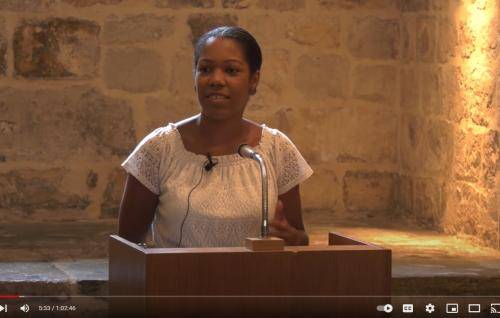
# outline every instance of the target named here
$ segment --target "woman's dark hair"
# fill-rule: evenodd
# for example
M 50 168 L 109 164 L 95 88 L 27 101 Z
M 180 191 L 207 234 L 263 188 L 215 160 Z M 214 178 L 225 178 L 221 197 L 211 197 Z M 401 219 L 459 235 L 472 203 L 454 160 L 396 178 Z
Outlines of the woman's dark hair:
M 241 27 L 231 26 L 222 26 L 211 30 L 201 36 L 198 40 L 195 46 L 194 59 L 194 67 L 196 69 L 202 49 L 203 49 L 209 39 L 213 37 L 216 38 L 220 37 L 234 39 L 242 46 L 248 65 L 249 63 L 250 73 L 253 74 L 258 70 L 260 70 L 262 62 L 262 55 L 260 47 L 254 37 L 247 31 Z

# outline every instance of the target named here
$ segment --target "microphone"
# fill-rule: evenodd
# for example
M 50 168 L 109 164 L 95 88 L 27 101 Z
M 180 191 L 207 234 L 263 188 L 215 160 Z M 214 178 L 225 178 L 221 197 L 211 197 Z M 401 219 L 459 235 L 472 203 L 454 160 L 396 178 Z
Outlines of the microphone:
M 248 145 L 247 144 L 243 144 L 238 147 L 238 154 L 243 157 L 251 159 L 257 161 L 259 165 L 261 174 L 262 190 L 262 213 L 261 236 L 263 238 L 267 238 L 269 235 L 269 228 L 268 205 L 268 179 L 266 165 L 261 155 Z
M 214 166 L 218 164 L 217 159 L 214 160 L 216 161 L 212 161 L 212 157 L 210 153 L 207 153 L 206 157 L 208 158 L 208 162 L 206 162 L 204 168 L 207 172 L 211 170 Z
M 241 144 L 238 149 L 238 153 L 241 157 L 257 160 L 255 157 L 260 155 L 252 148 L 249 145 L 245 144 Z

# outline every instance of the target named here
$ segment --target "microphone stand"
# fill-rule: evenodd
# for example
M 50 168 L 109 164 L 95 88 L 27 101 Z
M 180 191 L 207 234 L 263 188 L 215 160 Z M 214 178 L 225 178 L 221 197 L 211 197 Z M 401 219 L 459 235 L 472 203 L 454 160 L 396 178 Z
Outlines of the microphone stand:
M 268 176 L 265 162 L 260 154 L 253 150 L 249 145 L 243 144 L 238 149 L 238 153 L 243 157 L 252 159 L 258 162 L 260 170 L 262 187 L 262 212 L 261 235 L 257 238 L 246 238 L 245 243 L 245 247 L 253 251 L 278 250 L 284 250 L 284 239 L 269 236 L 269 225 L 268 202 Z

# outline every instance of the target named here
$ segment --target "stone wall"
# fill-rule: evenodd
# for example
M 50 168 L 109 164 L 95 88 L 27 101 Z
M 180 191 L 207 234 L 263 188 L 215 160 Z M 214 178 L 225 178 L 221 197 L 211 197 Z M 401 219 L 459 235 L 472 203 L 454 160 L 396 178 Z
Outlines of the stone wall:
M 297 145 L 315 171 L 315 175 L 302 186 L 304 213 L 325 210 L 342 216 L 411 215 L 423 225 L 452 232 L 473 234 L 491 246 L 497 222 L 494 184 L 498 151 L 498 97 L 487 99 L 492 102 L 469 117 L 461 94 L 465 89 L 472 95 L 478 87 L 465 87 L 460 61 L 465 58 L 457 50 L 462 40 L 456 33 L 462 28 L 454 13 L 457 9 L 445 0 L 99 0 L 0 0 L 0 216 L 5 222 L 95 220 L 116 220 L 124 179 L 120 164 L 137 143 L 152 129 L 197 113 L 198 108 L 193 89 L 192 65 L 193 43 L 200 34 L 219 24 L 240 25 L 254 34 L 263 49 L 264 61 L 258 93 L 250 101 L 245 116 L 286 132 Z M 464 115 L 482 128 L 472 133 L 459 124 Z M 472 42 L 465 50 L 470 53 L 476 48 Z M 466 157 L 474 151 L 479 159 Z M 496 1 L 484 1 L 488 7 Z
M 494 1 L 408 1 L 402 8 L 401 20 L 403 45 L 401 75 L 400 160 L 400 176 L 399 211 L 426 227 L 441 230 L 453 234 L 469 234 L 482 243 L 500 249 L 499 238 L 498 191 L 499 187 L 498 94 L 498 3 Z

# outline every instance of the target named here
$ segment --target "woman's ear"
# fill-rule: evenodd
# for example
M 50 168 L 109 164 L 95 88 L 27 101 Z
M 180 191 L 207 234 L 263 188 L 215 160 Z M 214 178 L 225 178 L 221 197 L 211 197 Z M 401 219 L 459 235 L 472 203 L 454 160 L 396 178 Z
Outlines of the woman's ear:
M 250 81 L 250 94 L 253 95 L 256 93 L 258 84 L 260 79 L 260 70 L 256 70 L 254 74 L 251 76 Z

